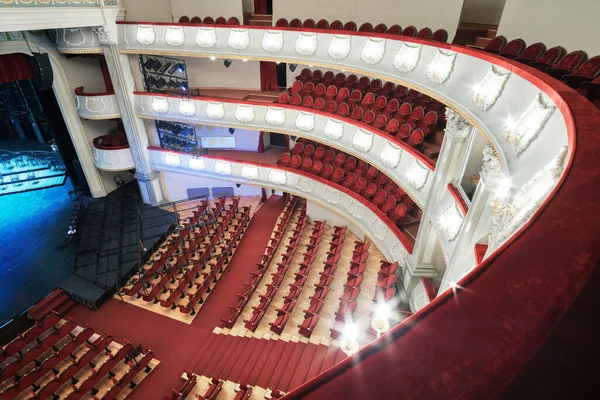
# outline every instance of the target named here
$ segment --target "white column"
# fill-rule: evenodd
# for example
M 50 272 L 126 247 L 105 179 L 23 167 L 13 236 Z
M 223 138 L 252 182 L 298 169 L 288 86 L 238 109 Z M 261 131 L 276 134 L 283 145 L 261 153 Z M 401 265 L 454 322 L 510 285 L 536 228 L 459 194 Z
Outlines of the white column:
M 159 172 L 151 169 L 149 164 L 147 148 L 149 144 L 148 135 L 144 122 L 135 116 L 134 99 L 135 83 L 133 73 L 127 56 L 119 52 L 116 36 L 116 29 L 112 27 L 101 26 L 92 28 L 102 45 L 109 72 L 115 92 L 115 96 L 118 102 L 125 131 L 133 156 L 136 168 L 135 176 L 138 180 L 143 200 L 147 204 L 157 205 L 164 200 L 159 179 Z
M 446 109 L 447 124 L 444 138 L 434 173 L 434 180 L 430 194 L 424 210 L 412 255 L 412 263 L 408 263 L 408 270 L 413 277 L 436 277 L 437 273 L 431 263 L 432 255 L 428 253 L 435 245 L 435 233 L 430 222 L 439 208 L 439 202 L 447 191 L 447 184 L 458 180 L 468 149 L 469 138 L 474 132 L 474 128 L 462 117 L 451 109 Z

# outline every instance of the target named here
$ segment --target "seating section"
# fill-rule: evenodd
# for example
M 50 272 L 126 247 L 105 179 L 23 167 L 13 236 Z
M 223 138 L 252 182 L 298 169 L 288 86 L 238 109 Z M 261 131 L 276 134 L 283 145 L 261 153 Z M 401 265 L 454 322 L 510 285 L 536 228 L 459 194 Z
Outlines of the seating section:
M 345 240 L 347 227 L 335 227 L 330 244 L 323 270 L 320 274 L 320 281 L 315 284 L 315 291 L 314 295 L 310 297 L 310 303 L 309 308 L 305 311 L 304 321 L 298 325 L 300 334 L 306 337 L 310 337 L 319 320 L 319 314 L 325 302 L 326 297 L 329 292 L 332 281 L 340 259 L 344 241 Z
M 352 156 L 322 144 L 304 139 L 300 139 L 290 152 L 282 153 L 277 165 L 298 169 L 315 176 L 341 185 L 372 203 L 376 207 L 380 209 L 396 226 L 402 227 L 404 223 L 418 221 L 418 208 L 413 200 L 407 195 L 403 189 L 376 168 Z
M 279 218 L 276 228 L 272 234 L 266 249 L 261 257 L 261 261 L 257 265 L 257 269 L 251 272 L 251 279 L 244 284 L 245 292 L 237 294 L 238 301 L 234 304 L 229 306 L 230 312 L 226 317 L 221 318 L 224 328 L 232 328 L 256 289 L 262 280 L 282 240 L 286 228 L 290 222 L 293 213 L 299 201 L 299 198 L 291 196 L 288 200 Z M 303 211 L 304 225 L 306 222 L 306 210 L 304 205 Z M 253 318 L 260 320 L 264 314 L 258 314 Z M 249 327 L 254 325 L 250 322 Z M 274 277 L 275 281 L 278 278 Z
M 523 39 L 516 39 L 509 41 L 503 36 L 497 36 L 488 43 L 484 50 L 531 66 L 557 79 L 561 80 L 593 102 L 599 99 L 598 88 L 600 84 L 600 55 L 589 59 L 586 52 L 579 50 L 568 53 L 563 47 L 559 46 L 547 49 L 545 44 L 540 42 L 527 46 Z
M 143 371 L 146 375 L 153 369 L 149 365 L 153 358 L 153 352 L 138 346 L 134 347 L 127 339 L 123 346 L 115 342 L 109 333 L 98 334 L 90 327 L 79 327 L 71 318 L 61 319 L 56 312 L 50 312 L 25 333 L 14 340 L 2 349 L 2 353 L 5 357 L 0 364 L 0 399 L 29 398 L 53 398 L 76 399 L 84 397 L 96 399 L 114 399 L 126 388 L 133 388 L 137 383 L 133 381 Z M 137 379 L 138 383 L 145 376 L 141 376 Z
M 141 273 L 133 277 L 123 290 L 126 295 L 137 297 L 165 308 L 178 309 L 181 313 L 195 315 L 198 304 L 203 304 L 204 300 L 218 280 L 233 253 L 247 226 L 250 218 L 250 207 L 238 208 L 240 198 L 233 198 L 227 207 L 225 198 L 220 198 L 212 209 L 206 201 L 200 204 L 192 217 L 182 223 L 178 232 L 171 235 L 143 268 Z M 207 263 L 208 259 L 215 259 L 213 263 Z
M 409 26 L 403 29 L 397 24 L 388 27 L 385 23 L 380 23 L 374 26 L 369 21 L 359 26 L 354 22 L 350 21 L 343 23 L 338 20 L 330 22 L 324 19 L 322 19 L 317 22 L 310 18 L 302 21 L 296 17 L 290 21 L 285 18 L 281 18 L 276 21 L 275 26 L 280 27 L 302 28 L 311 29 L 324 29 L 350 31 L 367 32 L 371 32 L 381 34 L 392 34 L 434 40 L 444 42 L 448 41 L 448 34 L 446 30 L 440 29 L 434 32 L 428 27 L 418 30 L 413 26 Z
M 396 284 L 396 274 L 399 273 L 399 267 L 397 262 L 393 263 L 385 261 L 381 261 L 380 269 L 378 272 L 378 276 L 375 295 L 373 301 L 377 303 L 389 303 L 395 296 L 397 292 Z
M 434 161 L 438 156 L 445 126 L 445 106 L 440 102 L 416 91 L 390 82 L 383 83 L 378 79 L 371 79 L 365 76 L 359 78 L 353 74 L 347 76 L 342 73 L 335 74 L 331 71 L 311 70 L 305 67 L 290 88 L 279 96 L 278 103 L 310 108 L 334 114 L 360 122 L 379 130 L 386 135 L 407 143 Z
M 309 241 L 303 254 L 303 260 L 300 264 L 300 269 L 295 275 L 295 281 L 289 285 L 290 287 L 288 292 L 284 297 L 284 301 L 283 306 L 277 309 L 277 316 L 274 322 L 269 323 L 271 331 L 277 334 L 281 334 L 291 316 L 297 301 L 307 280 L 310 271 L 314 262 L 324 231 L 326 225 L 326 221 L 315 221 Z
M 190 18 L 190 17 L 184 15 L 179 18 L 179 23 L 189 23 L 199 25 L 197 24 L 214 25 L 240 25 L 240 20 L 236 17 L 231 17 L 227 19 L 223 17 L 219 17 L 215 18 L 208 16 L 203 18 L 196 16 Z
M 186 371 L 185 373 L 190 379 L 184 379 L 183 384 L 177 389 L 171 389 L 170 392 L 164 395 L 163 396 L 162 400 L 184 400 L 189 395 L 196 384 L 197 380 L 197 376 Z
M 288 243 L 275 272 L 271 274 L 272 276 L 271 282 L 265 285 L 267 289 L 265 293 L 259 296 L 261 302 L 256 306 L 254 306 L 252 316 L 247 320 L 245 320 L 245 328 L 253 332 L 255 331 L 269 307 L 286 275 L 298 247 L 300 239 L 307 224 L 308 218 L 306 214 L 306 204 L 303 204 L 300 214 L 296 222 L 294 230 L 292 232 L 292 236 L 288 239 Z M 273 245 L 273 248 L 267 248 L 267 254 L 275 254 L 279 243 L 271 242 L 269 246 Z M 259 269 L 264 265 L 265 272 L 271 262 L 259 265 Z M 285 232 L 285 226 L 282 226 L 282 232 Z

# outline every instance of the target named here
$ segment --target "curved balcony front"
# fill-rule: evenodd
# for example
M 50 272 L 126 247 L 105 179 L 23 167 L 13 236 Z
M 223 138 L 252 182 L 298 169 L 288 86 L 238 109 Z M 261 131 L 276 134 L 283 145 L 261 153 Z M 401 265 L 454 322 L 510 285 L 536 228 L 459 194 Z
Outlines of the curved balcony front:
M 400 186 L 412 197 L 421 209 L 426 202 L 432 184 L 433 162 L 405 143 L 385 134 L 379 130 L 348 118 L 311 109 L 281 104 L 266 105 L 266 103 L 239 100 L 198 97 L 185 98 L 175 95 L 135 92 L 136 115 L 141 118 L 168 120 L 190 123 L 269 131 L 298 136 L 317 141 L 339 149 L 377 167 Z
M 76 28 L 66 28 L 56 29 L 56 34 L 57 50 L 62 53 L 67 54 L 99 54 L 104 52 L 96 36 L 90 27 L 78 27 Z
M 306 198 L 328 209 L 358 227 L 382 252 L 386 258 L 403 263 L 407 253 L 412 252 L 413 246 L 403 233 L 376 207 L 366 202 L 358 195 L 340 185 L 318 178 L 299 170 L 247 160 L 241 161 L 234 158 L 227 158 L 220 156 L 211 156 L 195 157 L 188 154 L 154 147 L 148 148 L 151 167 L 157 170 L 207 177 L 280 190 Z
M 79 87 L 75 89 L 75 100 L 78 113 L 81 118 L 93 120 L 115 119 L 121 117 L 115 94 L 110 92 L 92 93 L 85 93 L 83 87 Z
M 117 145 L 111 144 L 107 146 L 107 140 L 111 136 L 107 135 L 96 137 L 93 141 L 93 147 L 94 163 L 98 169 L 106 171 L 122 171 L 135 169 L 135 165 L 132 152 L 128 143 Z

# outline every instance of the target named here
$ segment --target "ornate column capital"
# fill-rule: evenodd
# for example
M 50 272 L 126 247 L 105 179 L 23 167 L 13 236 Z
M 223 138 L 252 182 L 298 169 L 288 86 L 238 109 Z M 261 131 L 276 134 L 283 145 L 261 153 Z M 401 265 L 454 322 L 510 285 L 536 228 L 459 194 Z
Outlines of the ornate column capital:
M 463 117 L 451 108 L 447 107 L 446 110 L 446 115 L 447 123 L 445 131 L 446 134 L 450 134 L 454 137 L 465 138 L 472 132 L 473 126 Z
M 488 145 L 485 145 L 483 151 L 483 165 L 481 171 L 481 176 L 484 181 L 488 184 L 498 184 L 498 182 L 506 176 L 504 171 L 498 159 L 495 155 L 492 148 Z
M 102 0 L 103 5 L 108 7 L 119 6 L 119 1 L 117 0 Z
M 116 31 L 107 26 L 104 25 L 100 26 L 96 26 L 91 28 L 92 32 L 96 35 L 100 43 L 104 45 L 117 44 L 118 42 L 116 35 Z

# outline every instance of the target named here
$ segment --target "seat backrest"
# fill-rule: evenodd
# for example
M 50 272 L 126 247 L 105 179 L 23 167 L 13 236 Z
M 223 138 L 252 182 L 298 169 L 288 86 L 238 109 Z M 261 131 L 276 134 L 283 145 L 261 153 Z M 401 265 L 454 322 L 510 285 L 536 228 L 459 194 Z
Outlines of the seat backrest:
M 358 30 L 360 32 L 373 32 L 373 26 L 371 23 L 367 22 L 365 23 L 363 23 Z
M 289 24 L 289 27 L 299 28 L 302 27 L 302 21 L 300 19 L 296 18 L 295 18 L 291 20 Z
M 336 104 L 335 100 L 330 100 L 328 101 L 327 101 L 325 109 L 330 112 L 335 112 L 337 108 L 337 102 Z
M 524 49 L 522 53 L 519 55 L 518 59 L 524 61 L 534 61 L 538 59 L 546 50 L 546 45 L 540 42 L 538 42 L 531 45 Z
M 278 103 L 288 104 L 290 101 L 290 97 L 288 93 L 286 92 L 282 92 L 284 93 L 281 93 L 278 99 Z
M 216 17 L 215 24 L 220 25 L 225 25 L 227 24 L 227 20 L 223 17 L 218 17 L 217 19 Z
M 315 94 L 320 95 L 322 95 L 326 93 L 327 89 L 325 85 L 326 84 L 320 83 L 316 85 L 315 90 Z
M 380 79 L 375 79 L 371 81 L 370 88 L 374 90 L 378 90 L 382 88 L 382 83 Z
M 316 24 L 315 23 L 314 19 L 310 18 L 308 19 L 307 19 L 303 22 L 302 27 L 305 28 L 311 29 L 315 27 Z
M 323 76 L 323 80 L 328 83 L 328 82 L 332 82 L 335 78 L 335 74 L 331 71 L 326 71 Z
M 211 17 L 205 17 L 203 21 L 204 24 L 215 24 L 215 22 L 213 18 Z
M 393 99 L 388 102 L 386 109 L 387 110 L 391 112 L 394 112 L 398 110 L 400 105 L 399 106 L 399 102 L 397 99 Z
M 338 93 L 338 97 L 342 99 L 346 99 L 350 97 L 350 92 L 348 88 L 344 87 L 340 89 Z
M 322 98 L 317 98 L 314 102 L 314 106 L 312 106 L 316 109 L 321 110 L 325 109 L 325 100 Z
M 318 29 L 329 29 L 329 23 L 327 20 L 323 19 L 322 19 L 317 22 L 316 27 Z
M 358 85 L 361 86 L 368 87 L 370 84 L 370 78 L 365 76 L 362 76 L 358 81 Z
M 394 118 L 392 118 L 387 124 L 385 128 L 385 131 L 392 134 L 398 131 L 400 125 L 398 120 Z
M 402 31 L 402 35 L 411 37 L 415 37 L 417 33 L 417 28 L 413 26 L 409 26 L 403 29 L 405 30 Z
M 302 99 L 302 106 L 305 107 L 312 107 L 314 103 L 314 101 L 313 99 L 309 94 Z
M 402 103 L 399 109 L 399 113 L 402 115 L 410 115 L 412 112 L 412 106 L 410 103 L 404 102 L 406 103 Z
M 370 124 L 374 122 L 375 120 L 375 115 L 374 111 L 370 110 L 365 113 L 363 118 L 362 121 L 363 122 L 367 124 Z
M 321 70 L 317 69 L 312 72 L 312 78 L 316 80 L 321 80 L 323 76 L 323 72 Z
M 364 112 L 362 108 L 358 107 L 357 107 L 353 109 L 352 114 L 351 114 L 353 118 L 358 119 L 359 119 L 363 118 Z
M 342 30 L 343 28 L 343 24 L 342 22 L 338 20 L 334 20 L 333 23 L 332 21 L 329 28 L 333 30 Z
M 189 17 L 184 15 L 179 18 L 179 23 L 188 23 L 190 22 L 190 18 Z
M 364 96 L 364 97 L 361 103 L 363 105 L 370 105 L 374 103 L 375 101 L 375 97 L 374 93 L 370 92 Z M 356 90 L 352 92 L 352 95 L 356 94 L 354 93 L 356 92 L 360 93 L 360 91 Z M 354 98 L 356 97 L 352 96 L 350 97 Z
M 389 34 L 393 34 L 400 35 L 402 32 L 402 28 L 400 25 L 396 24 L 390 26 L 387 32 Z
M 230 25 L 240 25 L 240 22 L 238 18 L 236 17 L 231 17 L 227 20 L 227 24 Z
M 418 31 L 418 32 L 416 36 L 417 38 L 426 39 L 430 39 L 432 35 L 432 31 L 430 28 L 426 27 Z
M 520 39 L 514 39 L 507 43 L 499 54 L 503 56 L 516 57 L 522 53 L 526 46 L 525 40 Z
M 347 31 L 355 31 L 357 30 L 357 26 L 355 22 L 353 21 L 349 21 L 344 24 L 343 29 Z
M 375 33 L 379 33 L 383 34 L 387 33 L 388 29 L 386 24 L 382 23 L 380 23 L 373 28 L 373 32 Z
M 295 81 L 292 85 L 290 92 L 292 94 L 296 94 L 300 92 L 304 88 L 304 84 L 300 81 Z
M 354 100 L 360 100 L 362 98 L 362 94 L 360 90 L 355 89 L 355 90 L 352 91 L 350 95 L 350 98 Z
M 302 99 L 300 95 L 298 94 L 293 94 L 291 98 L 289 104 L 294 105 L 299 105 L 302 103 Z
M 574 75 L 585 77 L 591 79 L 595 78 L 600 72 L 600 56 L 595 56 L 582 64 L 574 71 Z
M 305 84 L 304 85 L 303 91 L 307 93 L 311 93 L 314 91 L 315 87 L 314 83 L 309 81 Z
M 285 18 L 282 18 L 278 19 L 275 26 L 280 27 L 288 27 L 289 24 L 287 19 Z
M 503 36 L 501 35 L 494 38 L 487 44 L 483 50 L 489 52 L 496 54 L 500 53 L 505 46 L 507 42 L 507 39 Z
M 338 106 L 337 111 L 337 113 L 341 115 L 348 115 L 349 111 L 349 106 L 347 103 L 343 102 Z
M 203 22 L 201 18 L 197 16 L 195 16 L 191 18 L 190 22 L 196 24 L 202 24 Z M 209 22 L 205 22 L 203 23 L 207 23 Z
M 438 29 L 432 34 L 430 39 L 435 41 L 444 42 L 444 43 L 447 42 L 448 38 L 448 32 L 444 29 Z
M 587 53 L 581 50 L 577 50 L 572 52 L 568 54 L 555 64 L 553 68 L 559 70 L 572 72 L 583 62 L 587 59 Z

